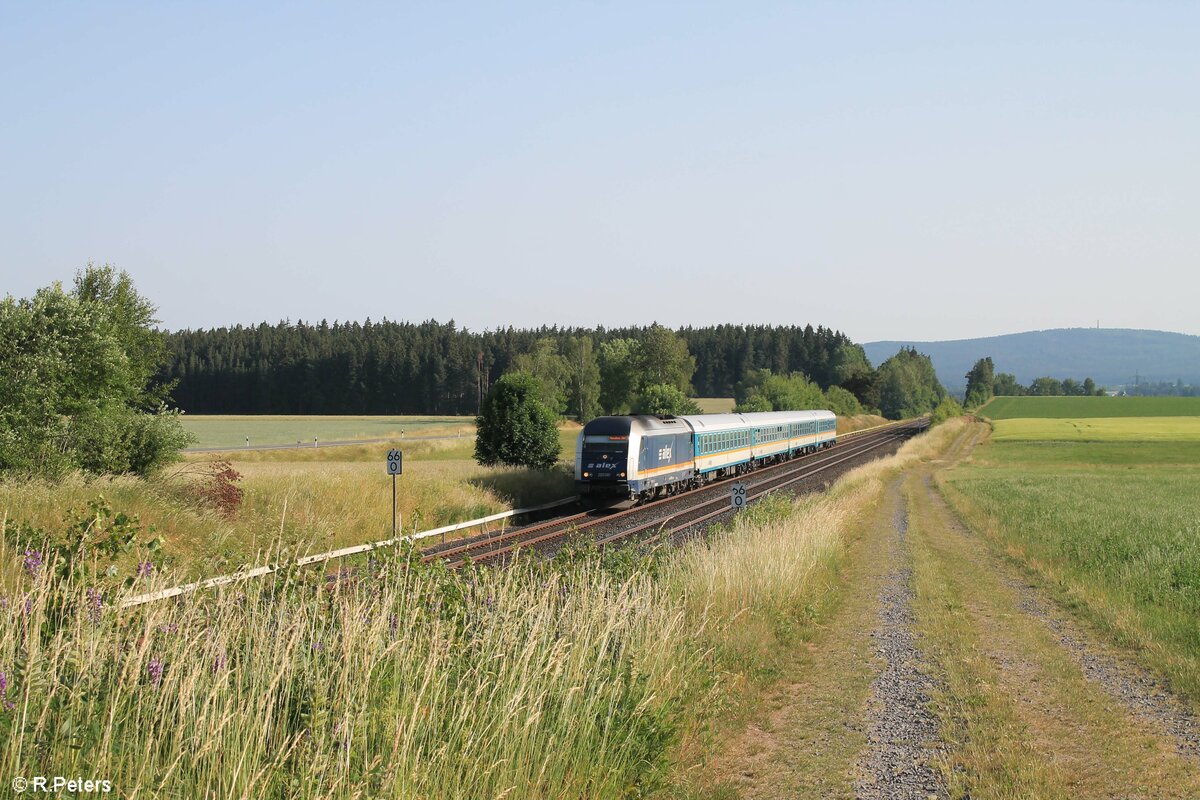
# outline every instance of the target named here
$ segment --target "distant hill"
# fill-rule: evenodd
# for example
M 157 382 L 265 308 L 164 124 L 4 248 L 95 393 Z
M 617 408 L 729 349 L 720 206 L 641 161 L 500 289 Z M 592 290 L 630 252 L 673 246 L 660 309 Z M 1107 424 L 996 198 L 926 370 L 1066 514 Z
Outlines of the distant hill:
M 933 342 L 887 341 L 864 344 L 867 357 L 877 366 L 904 346 L 911 346 L 930 356 L 941 381 L 951 392 L 965 388 L 965 375 L 979 358 L 991 355 L 997 372 L 1013 373 L 1025 385 L 1040 376 L 1083 379 L 1090 376 L 1101 386 L 1132 384 L 1136 373 L 1144 381 L 1174 381 L 1181 378 L 1187 383 L 1200 384 L 1200 336 L 1150 330 L 1069 328 L 1027 332 L 984 338 Z

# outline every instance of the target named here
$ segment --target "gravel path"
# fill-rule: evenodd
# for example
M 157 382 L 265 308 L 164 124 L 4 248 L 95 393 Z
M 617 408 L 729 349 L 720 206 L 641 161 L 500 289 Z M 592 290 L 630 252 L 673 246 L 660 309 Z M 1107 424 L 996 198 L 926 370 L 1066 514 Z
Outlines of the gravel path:
M 868 752 L 860 767 L 862 775 L 855 783 L 856 796 L 865 800 L 900 798 L 944 798 L 948 796 L 941 784 L 939 772 L 932 762 L 939 752 L 938 721 L 929 704 L 934 682 L 921 668 L 921 654 L 913 632 L 911 570 L 903 551 L 908 522 L 903 503 L 895 486 L 891 491 L 897 508 L 893 523 L 894 532 L 888 557 L 895 568 L 887 578 L 880 596 L 879 626 L 872 635 L 876 652 L 886 663 L 873 685 L 868 710 Z
M 1200 760 L 1200 725 L 1193 714 L 1174 695 L 1166 685 L 1140 666 L 1118 657 L 1099 645 L 1073 621 L 1048 611 L 1052 604 L 1040 597 L 1034 587 L 1025 582 L 1008 578 L 1005 582 L 1017 591 L 1021 610 L 1042 621 L 1058 638 L 1061 645 L 1079 665 L 1085 677 L 1099 686 L 1135 715 L 1165 730 L 1175 741 L 1177 752 Z

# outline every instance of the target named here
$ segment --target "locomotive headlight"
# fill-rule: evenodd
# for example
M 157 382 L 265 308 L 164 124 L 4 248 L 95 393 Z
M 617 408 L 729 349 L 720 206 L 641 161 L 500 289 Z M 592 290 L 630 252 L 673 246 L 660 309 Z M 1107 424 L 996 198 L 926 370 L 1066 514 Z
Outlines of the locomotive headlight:
M 586 478 L 590 476 L 590 473 L 585 471 L 585 472 L 582 473 L 584 478 Z
M 620 472 L 619 475 L 619 477 L 624 478 L 626 477 L 626 473 L 624 472 Z

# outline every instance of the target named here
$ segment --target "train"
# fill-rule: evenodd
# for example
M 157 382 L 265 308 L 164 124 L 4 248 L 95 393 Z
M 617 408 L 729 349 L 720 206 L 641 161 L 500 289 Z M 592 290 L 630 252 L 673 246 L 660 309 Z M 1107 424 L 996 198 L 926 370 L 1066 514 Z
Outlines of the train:
M 578 493 L 585 502 L 595 505 L 635 504 L 693 489 L 718 479 L 736 476 L 766 464 L 775 463 L 835 445 L 837 439 L 836 415 L 828 410 L 712 414 L 688 416 L 653 415 L 605 416 L 591 420 L 582 429 L 576 443 L 575 480 Z

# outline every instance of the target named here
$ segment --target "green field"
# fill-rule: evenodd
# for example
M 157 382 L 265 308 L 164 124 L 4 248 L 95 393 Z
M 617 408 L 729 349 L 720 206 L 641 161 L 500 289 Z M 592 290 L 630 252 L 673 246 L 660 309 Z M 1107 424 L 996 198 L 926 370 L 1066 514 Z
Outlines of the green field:
M 1069 418 L 1158 417 L 1200 416 L 1200 398 L 1188 397 L 996 397 L 981 409 L 980 414 L 994 420 L 1021 418 Z
M 1200 490 L 1200 419 L 1183 417 L 1150 419 L 1131 417 L 1123 419 L 997 421 L 994 440 L 976 450 L 973 463 L 950 472 L 945 480 L 947 494 L 974 527 L 998 538 L 1001 548 L 1060 589 L 1062 599 L 1136 649 L 1180 691 L 1200 701 Z M 1062 435 L 1074 425 L 1103 436 L 1105 441 L 1081 441 L 1087 436 Z M 1050 440 L 1035 440 L 1040 427 Z
M 186 429 L 197 437 L 196 447 L 244 447 L 248 436 L 251 445 L 292 444 L 299 442 L 310 445 L 315 437 L 320 441 L 399 438 L 402 431 L 405 436 L 452 435 L 474 428 L 474 417 L 434 416 L 290 416 L 186 415 L 182 419 Z
M 731 412 L 736 404 L 735 398 L 693 398 L 694 402 L 700 407 L 702 413 L 708 414 L 717 413 L 727 413 Z
M 1021 418 L 995 420 L 993 439 L 998 442 L 1011 441 L 1075 441 L 1100 442 L 1200 442 L 1200 417 L 1164 416 L 1145 417 L 1069 418 Z

